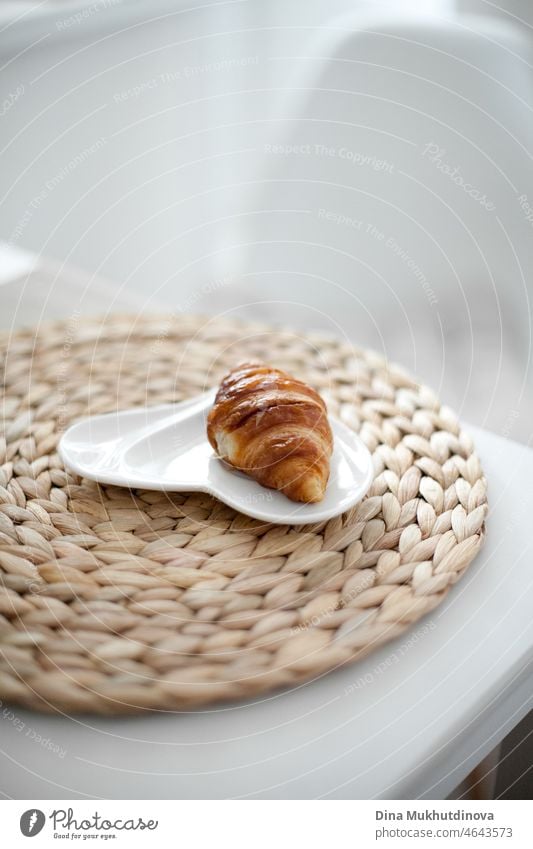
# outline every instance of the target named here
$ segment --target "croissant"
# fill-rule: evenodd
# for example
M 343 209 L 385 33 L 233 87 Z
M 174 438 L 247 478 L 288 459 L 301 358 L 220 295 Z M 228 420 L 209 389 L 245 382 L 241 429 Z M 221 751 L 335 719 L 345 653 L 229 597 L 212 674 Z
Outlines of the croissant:
M 324 402 L 314 389 L 284 372 L 261 363 L 253 362 L 239 365 L 223 378 L 207 421 L 207 434 L 210 443 L 220 457 L 234 467 L 246 473 L 263 485 L 282 491 L 291 500 L 303 502 L 317 502 L 323 499 L 329 476 L 329 463 L 333 445 L 333 438 Z

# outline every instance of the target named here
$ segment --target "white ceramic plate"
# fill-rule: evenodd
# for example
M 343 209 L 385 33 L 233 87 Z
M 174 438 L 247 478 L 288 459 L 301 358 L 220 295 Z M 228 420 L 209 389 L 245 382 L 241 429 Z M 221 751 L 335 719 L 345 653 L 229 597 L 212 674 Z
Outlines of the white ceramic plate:
M 263 487 L 252 479 L 228 466 L 216 456 L 206 437 L 206 416 L 215 398 L 211 391 L 194 399 L 177 404 L 140 408 L 91 417 L 76 423 L 65 432 L 60 441 L 59 451 L 65 465 L 84 477 L 104 483 L 127 487 L 171 491 L 201 491 L 211 494 L 242 513 L 269 523 L 292 524 L 306 524 L 326 520 L 349 509 L 366 494 L 373 478 L 372 458 L 362 440 L 341 422 L 331 419 L 334 441 L 330 477 L 324 500 L 315 504 L 301 504 L 290 500 L 280 492 Z

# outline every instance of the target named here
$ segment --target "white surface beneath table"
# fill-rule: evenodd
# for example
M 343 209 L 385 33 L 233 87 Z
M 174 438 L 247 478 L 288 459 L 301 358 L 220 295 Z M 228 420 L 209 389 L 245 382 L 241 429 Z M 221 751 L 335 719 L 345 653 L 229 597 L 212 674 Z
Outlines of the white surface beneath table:
M 275 693 L 260 700 L 192 712 L 121 719 L 51 717 L 13 708 L 20 730 L 10 717 L 0 720 L 1 792 L 12 798 L 283 798 L 444 798 L 533 706 L 530 662 L 533 655 L 532 579 L 533 452 L 527 448 L 471 427 L 489 482 L 490 510 L 487 539 L 480 556 L 439 608 L 405 635 L 356 664 L 289 692 Z M 34 732 L 67 752 L 62 758 L 34 740 Z

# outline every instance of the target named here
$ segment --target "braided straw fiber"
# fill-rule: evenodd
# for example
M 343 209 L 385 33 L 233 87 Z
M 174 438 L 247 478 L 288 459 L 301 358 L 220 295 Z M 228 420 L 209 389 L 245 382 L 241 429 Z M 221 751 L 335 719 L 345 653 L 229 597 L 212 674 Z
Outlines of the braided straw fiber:
M 481 548 L 486 510 L 486 483 L 470 440 L 432 392 L 375 354 L 318 334 L 301 335 L 260 325 L 217 319 L 115 316 L 111 321 L 73 316 L 71 320 L 1 338 L 5 358 L 4 439 L 0 447 L 0 697 L 37 709 L 112 713 L 184 708 L 218 700 L 250 696 L 309 679 L 359 657 L 402 632 L 438 605 Z M 374 457 L 375 479 L 367 498 L 351 511 L 326 523 L 298 528 L 266 525 L 239 514 L 207 495 L 126 490 L 82 480 L 64 469 L 55 450 L 61 432 L 76 418 L 128 407 L 181 400 L 216 384 L 224 372 L 246 357 L 260 357 L 310 382 L 325 396 L 330 412 L 358 430 Z

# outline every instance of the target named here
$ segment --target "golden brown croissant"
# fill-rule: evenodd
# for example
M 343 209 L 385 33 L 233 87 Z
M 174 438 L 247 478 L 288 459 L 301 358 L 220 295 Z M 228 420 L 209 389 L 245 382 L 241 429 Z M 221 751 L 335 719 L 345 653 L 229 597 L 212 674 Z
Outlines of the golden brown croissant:
M 234 369 L 223 379 L 208 417 L 207 428 L 208 439 L 219 456 L 236 468 L 248 474 L 264 486 L 282 490 L 292 501 L 317 502 L 323 499 L 329 475 L 329 463 L 333 445 L 333 439 L 324 402 L 315 390 L 284 372 L 261 363 L 245 363 Z

